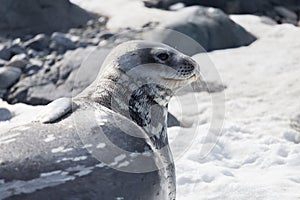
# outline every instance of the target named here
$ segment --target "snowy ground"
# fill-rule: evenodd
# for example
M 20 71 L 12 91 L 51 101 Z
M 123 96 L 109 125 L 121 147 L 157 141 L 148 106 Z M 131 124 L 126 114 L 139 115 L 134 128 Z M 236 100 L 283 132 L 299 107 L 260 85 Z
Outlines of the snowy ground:
M 300 29 L 289 25 L 276 26 L 276 27 L 250 46 L 236 49 L 222 50 L 209 53 L 209 56 L 218 70 L 224 82 L 228 87 L 225 91 L 226 99 L 225 106 L 226 116 L 221 134 L 215 147 L 205 159 L 199 156 L 202 145 L 202 136 L 209 121 L 201 125 L 199 134 L 188 151 L 176 163 L 177 169 L 178 199 L 248 199 L 287 199 L 291 200 L 300 198 L 300 133 L 290 127 L 290 120 L 300 113 L 300 103 L 299 99 L 300 91 L 300 38 Z M 181 103 L 181 107 L 186 108 L 184 118 L 189 117 L 189 112 L 202 119 L 209 118 L 210 108 L 204 106 L 210 104 L 209 94 L 199 94 L 197 105 L 203 105 L 201 111 L 197 116 L 193 105 Z M 171 129 L 168 134 L 173 134 Z M 197 61 L 201 64 L 201 59 Z
M 273 25 L 255 16 L 232 16 L 234 20 L 245 26 L 247 30 L 257 35 L 259 39 L 248 47 L 215 51 L 207 54 L 204 58 L 209 58 L 214 64 L 227 88 L 225 92 L 225 118 L 222 130 L 216 144 L 211 140 L 215 146 L 205 158 L 201 153 L 207 141 L 207 132 L 211 123 L 212 105 L 211 97 L 208 93 L 188 94 L 180 97 L 180 103 L 173 101 L 171 105 L 171 111 L 175 114 L 181 114 L 182 121 L 190 127 L 185 128 L 173 127 L 168 130 L 172 143 L 172 147 L 175 152 L 182 152 L 176 157 L 178 200 L 211 200 L 215 199 L 264 200 L 285 199 L 289 200 L 300 199 L 300 133 L 290 127 L 290 120 L 300 113 L 300 103 L 299 99 L 300 91 L 300 29 L 289 25 Z M 10 106 L 0 101 L 0 107 L 10 107 L 16 116 L 11 122 L 0 123 L 1 129 L 13 126 L 32 120 L 40 108 L 23 105 Z M 98 7 L 92 5 L 93 0 L 72 0 L 96 12 Z M 194 57 L 201 65 L 206 65 L 201 54 Z M 179 133 L 186 136 L 186 140 L 175 140 Z M 195 118 L 199 122 L 197 126 L 191 124 Z M 196 95 L 197 103 L 191 101 Z M 132 1 L 134 5 L 138 5 L 137 1 Z

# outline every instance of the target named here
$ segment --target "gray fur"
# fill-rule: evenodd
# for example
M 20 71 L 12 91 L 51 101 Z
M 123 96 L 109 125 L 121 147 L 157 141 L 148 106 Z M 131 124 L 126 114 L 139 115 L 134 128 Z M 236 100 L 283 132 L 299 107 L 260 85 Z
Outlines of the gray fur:
M 109 56 L 104 64 L 105 68 L 100 73 L 96 81 L 72 102 L 77 108 L 68 116 L 53 124 L 32 123 L 10 131 L 7 135 L 12 137 L 4 139 L 0 151 L 0 198 L 29 200 L 48 199 L 101 199 L 108 200 L 112 199 L 139 200 L 174 200 L 176 195 L 175 170 L 171 152 L 168 145 L 167 130 L 167 103 L 177 89 L 191 82 L 192 78 L 198 74 L 198 65 L 188 57 L 165 45 L 140 41 L 133 41 L 117 47 Z M 155 79 L 157 75 L 153 76 L 154 81 L 146 79 L 152 75 L 147 73 L 148 68 L 166 65 L 172 70 L 162 73 L 162 78 Z M 170 55 L 170 59 L 164 64 L 155 57 L 157 53 L 164 51 Z M 133 72 L 142 65 L 146 71 Z M 55 115 L 61 117 L 64 115 Z

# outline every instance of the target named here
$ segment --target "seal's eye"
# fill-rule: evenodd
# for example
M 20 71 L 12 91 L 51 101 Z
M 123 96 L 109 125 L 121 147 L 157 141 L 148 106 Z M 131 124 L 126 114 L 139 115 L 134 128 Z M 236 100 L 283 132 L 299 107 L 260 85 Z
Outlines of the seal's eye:
M 166 53 L 160 53 L 156 56 L 162 61 L 165 61 L 169 59 L 169 55 Z

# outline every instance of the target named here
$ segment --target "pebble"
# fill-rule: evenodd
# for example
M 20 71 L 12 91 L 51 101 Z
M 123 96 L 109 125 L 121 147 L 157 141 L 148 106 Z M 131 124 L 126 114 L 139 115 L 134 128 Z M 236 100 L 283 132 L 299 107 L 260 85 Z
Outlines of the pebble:
M 42 67 L 38 65 L 33 64 L 31 65 L 26 66 L 25 70 L 24 68 L 24 73 L 28 76 L 30 76 L 37 73 L 38 71 L 42 69 Z
M 278 6 L 277 5 L 274 9 L 276 13 L 277 12 L 282 18 L 283 16 L 283 19 L 281 19 L 282 23 L 290 23 L 296 25 L 297 25 L 297 22 L 298 18 L 297 14 L 290 10 L 284 7 Z
M 6 66 L 8 67 L 4 67 L 0 68 L 0 88 L 2 89 L 6 89 L 12 86 L 19 78 L 21 74 L 21 70 L 18 68 L 12 67 Z
M 1 89 L 0 87 L 0 98 L 3 98 L 7 91 L 6 89 Z
M 181 9 L 185 7 L 185 4 L 180 2 L 175 4 L 174 4 L 169 7 L 169 10 L 176 11 Z
M 22 41 L 21 40 L 20 38 L 17 38 L 13 40 L 12 43 L 14 45 L 20 45 Z
M 39 57 L 37 56 L 39 55 L 37 51 L 32 49 L 29 49 L 27 52 L 28 54 L 31 58 L 35 57 Z
M 0 43 L 0 59 L 6 60 L 10 60 L 10 59 L 12 55 L 10 50 L 4 45 L 1 45 Z
M 75 49 L 76 46 L 75 45 L 69 37 L 65 34 L 56 32 L 52 34 L 51 38 L 55 43 L 56 41 L 56 44 L 60 45 L 66 48 L 66 50 L 73 49 Z
M 1 59 L 0 60 L 0 67 L 4 66 L 6 63 L 6 61 Z
M 28 56 L 27 55 L 23 53 L 24 54 L 20 54 L 16 55 L 13 57 L 12 58 L 6 65 L 9 66 L 19 68 L 22 70 L 23 69 L 29 64 L 28 60 Z
M 105 33 L 101 35 L 100 38 L 106 40 L 114 36 L 114 34 L 112 33 Z
M 25 53 L 25 48 L 19 45 L 20 44 L 15 44 L 13 45 L 9 48 L 9 49 L 12 54 L 12 57 L 14 55 L 21 54 Z
M 11 119 L 12 115 L 10 111 L 8 109 L 4 108 L 0 108 L 0 121 L 7 121 Z
M 24 43 L 24 45 L 26 48 L 30 48 L 37 51 L 42 51 L 47 48 L 48 48 L 50 44 L 50 40 L 49 37 L 44 34 L 39 34 L 35 36 L 35 37 Z

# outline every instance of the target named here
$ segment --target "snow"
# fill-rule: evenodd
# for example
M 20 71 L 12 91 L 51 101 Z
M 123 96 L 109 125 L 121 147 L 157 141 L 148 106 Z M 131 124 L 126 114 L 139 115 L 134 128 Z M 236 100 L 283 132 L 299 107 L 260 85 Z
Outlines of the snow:
M 177 182 L 177 200 L 205 200 L 230 199 L 249 200 L 300 199 L 300 133 L 290 127 L 290 120 L 300 114 L 300 103 L 299 99 L 300 91 L 300 29 L 291 25 L 275 25 L 271 23 L 267 23 L 259 17 L 247 15 L 230 17 L 260 38 L 250 46 L 233 49 L 218 50 L 204 55 L 193 56 L 205 70 L 215 67 L 227 88 L 224 92 L 225 119 L 220 134 L 208 132 L 213 119 L 213 95 L 206 93 L 190 93 L 174 98 L 170 105 L 171 112 L 175 114 L 183 123 L 185 127 L 174 127 L 167 129 L 175 159 Z M 151 17 L 155 19 L 160 11 L 164 15 L 166 11 L 153 10 L 142 7 L 141 2 L 136 0 L 116 0 L 112 1 L 96 0 L 71 0 L 90 11 L 111 16 L 110 27 L 122 27 L 131 23 L 140 24 L 143 20 L 147 21 Z M 9 122 L 0 122 L 1 131 L 30 122 L 39 111 L 41 107 L 33 107 L 22 104 L 10 105 L 0 101 L 0 107 L 6 107 L 13 112 L 14 116 Z M 128 20 L 127 16 L 140 16 L 145 10 L 144 17 L 141 21 Z M 208 62 L 209 66 L 204 67 Z M 135 10 L 131 14 L 130 10 Z
M 140 28 L 144 25 L 151 21 L 152 22 L 160 22 L 165 20 L 173 14 L 172 12 L 168 11 L 163 11 L 156 9 L 152 9 L 146 8 L 141 0 L 98 0 L 71 0 L 71 2 L 77 4 L 83 8 L 91 12 L 101 15 L 108 16 L 109 20 L 106 26 L 110 29 L 129 28 Z
M 0 107 L 5 108 L 7 108 L 11 112 L 13 116 L 11 120 L 2 122 L 0 122 L 0 128 L 1 126 L 0 132 L 0 136 L 5 133 L 9 130 L 17 127 L 22 130 L 26 129 L 26 128 L 22 126 L 25 125 L 35 120 L 36 117 L 40 110 L 43 106 L 31 106 L 24 104 L 20 103 L 13 105 L 11 105 L 7 103 L 0 99 Z
M 245 28 L 246 30 L 255 36 L 259 38 L 263 37 L 264 35 L 270 31 L 275 27 L 277 23 L 273 20 L 267 17 L 262 16 L 248 15 L 230 15 L 231 20 Z
M 203 146 L 201 142 L 206 136 L 205 127 L 210 123 L 209 118 L 211 111 L 208 105 L 212 104 L 208 94 L 202 93 L 197 95 L 197 105 L 202 107 L 196 115 L 194 106 L 186 100 L 180 101 L 180 105 L 184 110 L 181 117 L 193 121 L 191 115 L 201 118 L 200 130 L 188 150 L 184 155 L 176 160 L 178 192 L 178 199 L 264 199 L 300 199 L 300 193 L 299 189 L 300 183 L 300 133 L 290 127 L 290 120 L 300 113 L 300 104 L 299 100 L 300 90 L 300 38 L 300 29 L 291 25 L 277 25 L 260 39 L 248 47 L 243 47 L 235 49 L 220 50 L 208 54 L 221 76 L 224 84 L 228 87 L 225 91 L 226 99 L 225 104 L 226 116 L 221 134 L 214 149 L 204 158 L 199 155 Z M 188 99 L 193 99 L 195 94 L 189 94 L 179 98 Z M 201 54 L 193 57 L 201 64 Z M 170 135 L 179 131 L 173 128 L 168 130 Z M 176 107 L 171 107 L 176 114 Z

